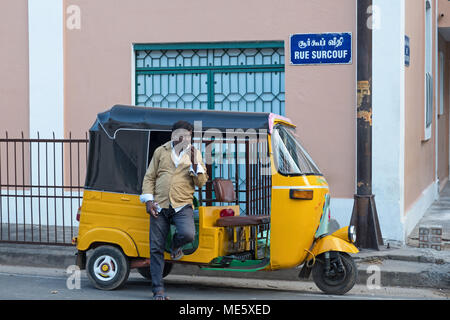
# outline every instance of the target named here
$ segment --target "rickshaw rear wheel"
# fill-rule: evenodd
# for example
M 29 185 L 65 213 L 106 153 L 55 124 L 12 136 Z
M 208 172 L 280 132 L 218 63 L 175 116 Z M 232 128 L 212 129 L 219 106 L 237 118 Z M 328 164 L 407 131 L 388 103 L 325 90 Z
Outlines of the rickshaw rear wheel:
M 337 259 L 340 259 L 342 268 L 339 268 L 339 264 L 337 260 L 331 261 L 332 272 L 327 274 L 325 266 L 325 255 L 324 253 L 317 256 L 316 261 L 312 269 L 312 276 L 315 283 L 320 290 L 327 294 L 342 295 L 352 289 L 356 282 L 357 274 L 357 268 L 354 261 L 347 253 L 341 252 L 336 252 Z
M 110 245 L 103 245 L 96 248 L 88 258 L 86 268 L 88 277 L 96 288 L 103 290 L 113 290 L 119 288 L 127 281 L 130 271 L 130 265 L 128 257 L 123 253 L 121 249 Z
M 143 277 L 149 280 L 151 280 L 150 268 L 148 267 L 141 267 L 137 268 L 137 270 Z M 173 267 L 173 264 L 168 262 L 165 262 L 163 272 L 163 278 L 164 278 L 168 275 L 169 275 Z

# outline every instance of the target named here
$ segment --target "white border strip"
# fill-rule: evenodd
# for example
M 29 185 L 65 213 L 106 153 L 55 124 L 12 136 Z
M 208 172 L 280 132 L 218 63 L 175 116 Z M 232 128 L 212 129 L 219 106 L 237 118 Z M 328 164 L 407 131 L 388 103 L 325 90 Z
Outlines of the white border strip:
M 421 194 L 416 201 L 408 210 L 405 216 L 402 217 L 402 222 L 404 223 L 405 233 L 405 237 L 408 237 L 422 218 L 427 211 L 432 205 L 439 197 L 438 189 L 439 185 L 437 181 L 435 181 L 428 186 Z
M 378 215 L 383 238 L 401 241 L 405 240 L 401 218 L 404 213 L 404 193 L 405 125 L 404 121 L 405 107 L 405 58 L 404 54 L 405 34 L 405 0 L 394 1 L 390 0 L 374 0 L 374 5 L 379 16 L 380 23 L 373 31 L 373 149 L 372 157 L 373 161 L 373 193 L 375 197 Z M 387 145 L 386 141 L 393 141 Z
M 274 186 L 271 188 L 276 189 L 327 189 L 330 187 L 326 186 Z
M 136 88 L 136 53 L 134 49 L 134 44 L 131 44 L 131 102 L 130 100 L 131 104 L 129 105 L 136 105 L 136 99 L 137 95 Z

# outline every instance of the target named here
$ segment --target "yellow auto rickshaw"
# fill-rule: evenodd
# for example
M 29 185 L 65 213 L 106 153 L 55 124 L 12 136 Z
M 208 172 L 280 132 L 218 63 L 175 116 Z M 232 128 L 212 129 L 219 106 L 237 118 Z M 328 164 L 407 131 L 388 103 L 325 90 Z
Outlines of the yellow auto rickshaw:
M 151 218 L 139 199 L 144 175 L 156 148 L 171 139 L 171 127 L 177 120 L 186 120 L 194 125 L 193 144 L 202 154 L 210 180 L 194 193 L 196 236 L 194 241 L 183 248 L 184 256 L 181 260 L 171 261 L 170 254 L 171 233 L 167 240 L 164 275 L 168 275 L 174 263 L 194 264 L 205 270 L 216 270 L 226 272 L 270 271 L 302 266 L 299 278 L 307 279 L 311 274 L 316 285 L 324 292 L 330 294 L 343 294 L 350 290 L 356 282 L 357 268 L 350 254 L 357 253 L 355 228 L 346 226 L 329 235 L 330 207 L 329 186 L 317 166 L 299 142 L 294 125 L 286 118 L 270 113 L 250 113 L 225 111 L 166 109 L 115 105 L 108 111 L 99 114 L 89 132 L 89 152 L 82 204 L 78 211 L 79 227 L 78 235 L 73 240 L 77 247 L 77 266 L 86 270 L 91 281 L 98 289 L 111 290 L 125 284 L 131 268 L 136 268 L 144 277 L 149 278 L 149 222 Z

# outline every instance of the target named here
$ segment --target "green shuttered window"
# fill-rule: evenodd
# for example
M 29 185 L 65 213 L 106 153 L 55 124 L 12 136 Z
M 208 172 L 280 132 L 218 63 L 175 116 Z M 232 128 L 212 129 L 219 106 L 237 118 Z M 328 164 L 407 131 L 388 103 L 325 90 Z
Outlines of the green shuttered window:
M 188 109 L 205 109 L 231 111 L 262 112 L 272 112 L 285 115 L 285 80 L 284 63 L 285 59 L 283 42 L 247 42 L 245 43 L 206 43 L 135 45 L 135 104 L 142 106 Z

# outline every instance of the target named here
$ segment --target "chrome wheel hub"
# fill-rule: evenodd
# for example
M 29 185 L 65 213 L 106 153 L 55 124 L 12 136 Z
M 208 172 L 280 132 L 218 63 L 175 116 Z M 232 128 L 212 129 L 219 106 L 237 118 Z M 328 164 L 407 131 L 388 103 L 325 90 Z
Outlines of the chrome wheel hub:
M 106 255 L 104 255 L 97 258 L 94 263 L 94 274 L 96 278 L 102 281 L 108 281 L 112 279 L 117 273 L 117 265 L 118 265 L 114 258 L 111 258 L 113 257 Z

